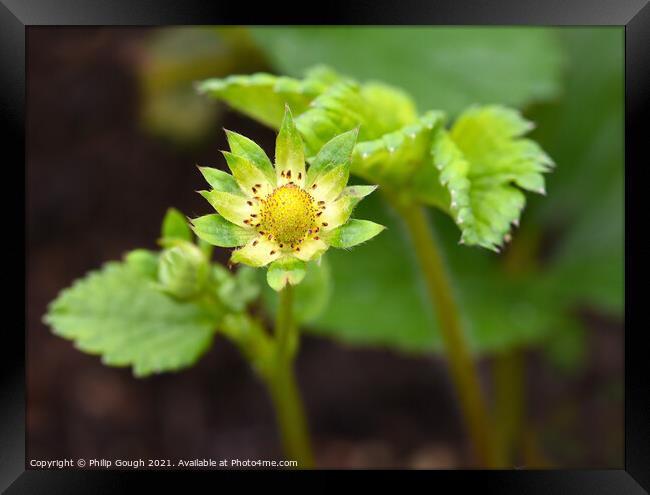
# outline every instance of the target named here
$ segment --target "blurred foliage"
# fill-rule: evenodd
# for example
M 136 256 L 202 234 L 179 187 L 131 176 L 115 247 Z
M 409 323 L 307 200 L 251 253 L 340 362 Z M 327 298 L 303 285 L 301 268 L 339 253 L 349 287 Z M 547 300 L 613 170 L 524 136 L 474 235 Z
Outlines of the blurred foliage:
M 548 100 L 557 96 L 561 91 L 560 77 L 563 55 L 552 29 L 484 27 L 480 28 L 428 27 L 363 27 L 355 28 L 337 27 L 297 28 L 261 27 L 252 29 L 253 35 L 268 55 L 274 67 L 284 74 L 300 78 L 308 67 L 318 64 L 329 65 L 343 74 L 362 80 L 376 80 L 407 89 L 415 98 L 420 110 L 446 110 L 452 117 L 473 103 L 496 103 L 519 106 L 532 101 Z
M 207 137 L 214 129 L 220 110 L 219 106 L 198 96 L 193 88 L 193 82 L 204 77 L 249 71 L 259 68 L 263 63 L 262 57 L 245 29 L 239 28 L 192 27 L 174 27 L 157 30 L 146 41 L 143 47 L 143 58 L 139 66 L 139 79 L 143 98 L 141 112 L 142 123 L 150 132 L 182 145 L 192 144 Z

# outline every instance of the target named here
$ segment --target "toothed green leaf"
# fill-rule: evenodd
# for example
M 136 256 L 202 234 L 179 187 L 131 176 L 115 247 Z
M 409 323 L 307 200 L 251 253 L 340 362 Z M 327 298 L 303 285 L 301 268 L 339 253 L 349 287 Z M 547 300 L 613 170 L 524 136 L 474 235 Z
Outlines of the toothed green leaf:
M 308 108 L 309 103 L 328 86 L 319 79 L 309 79 L 301 80 L 262 73 L 247 76 L 237 75 L 227 77 L 223 79 L 208 79 L 196 85 L 199 92 L 226 102 L 232 107 L 256 120 L 276 129 L 280 127 L 284 114 L 284 107 L 287 103 L 297 115 L 303 112 Z
M 470 245 L 478 245 L 498 251 L 513 223 L 518 221 L 526 200 L 521 189 L 545 193 L 543 174 L 551 169 L 552 161 L 534 141 L 520 137 L 533 126 L 514 110 L 494 105 L 472 108 L 463 113 L 454 124 L 449 132 L 442 131 L 435 136 L 431 151 L 434 164 L 440 173 L 440 182 L 449 192 L 449 201 L 447 210 L 461 230 L 463 242 Z
M 212 245 L 222 247 L 237 247 L 245 244 L 257 235 L 255 231 L 240 227 L 230 222 L 218 214 L 209 214 L 192 220 L 192 228 L 198 238 Z
M 386 133 L 415 121 L 416 115 L 410 111 L 396 112 L 394 107 L 405 104 L 403 92 L 386 86 L 383 87 L 384 100 L 376 101 L 365 96 L 363 86 L 349 80 L 333 85 L 312 102 L 309 109 L 296 117 L 296 125 L 304 139 L 308 156 L 313 156 L 329 141 L 336 136 L 359 127 L 358 142 L 375 139 Z M 391 117 L 385 118 L 387 113 L 391 113 Z M 372 97 L 376 98 L 376 93 L 372 93 Z
M 51 325 L 55 334 L 73 341 L 78 349 L 88 353 L 100 355 L 104 364 L 112 366 L 132 366 L 135 376 L 145 376 L 155 373 L 178 370 L 194 364 L 210 345 L 215 331 L 222 315 L 218 307 L 204 307 L 196 303 L 180 302 L 158 290 L 153 282 L 129 264 L 109 261 L 101 270 L 92 272 L 75 282 L 73 286 L 62 291 L 49 307 L 45 322 Z
M 351 172 L 371 182 L 375 182 L 394 186 L 411 182 L 413 187 L 419 187 L 419 180 L 411 179 L 412 175 L 422 167 L 426 166 L 430 163 L 429 150 L 432 136 L 444 123 L 445 117 L 443 112 L 430 111 L 423 115 L 417 122 L 405 126 L 371 141 L 360 142 L 354 149 L 351 165 Z M 404 191 L 403 187 L 399 188 Z

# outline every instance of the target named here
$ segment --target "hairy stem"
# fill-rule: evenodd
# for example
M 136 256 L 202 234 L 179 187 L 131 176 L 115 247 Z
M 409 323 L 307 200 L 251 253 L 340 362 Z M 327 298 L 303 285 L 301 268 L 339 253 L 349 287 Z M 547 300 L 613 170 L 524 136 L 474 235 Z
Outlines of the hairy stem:
M 276 334 L 277 352 L 275 364 L 268 377 L 269 387 L 287 459 L 297 461 L 300 468 L 314 468 L 314 463 L 310 443 L 307 424 L 303 407 L 294 373 L 293 353 L 298 337 L 298 329 L 292 317 L 292 288 L 288 284 L 279 294 L 279 305 L 276 322 Z
M 478 376 L 478 372 L 471 357 L 461 324 L 459 311 L 453 296 L 452 287 L 445 269 L 444 263 L 425 211 L 422 207 L 412 204 L 405 205 L 396 204 L 411 237 L 419 264 L 425 280 L 431 301 L 437 313 L 450 368 L 450 373 L 459 398 L 462 412 L 477 460 L 481 465 L 491 468 L 499 466 L 488 414 Z

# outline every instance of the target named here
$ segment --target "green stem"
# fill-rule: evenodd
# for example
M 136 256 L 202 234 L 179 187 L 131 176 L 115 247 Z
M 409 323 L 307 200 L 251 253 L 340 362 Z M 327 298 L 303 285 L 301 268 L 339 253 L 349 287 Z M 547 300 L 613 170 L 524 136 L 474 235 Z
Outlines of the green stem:
M 412 204 L 406 205 L 395 203 L 405 222 L 413 243 L 432 303 L 436 309 L 450 367 L 451 376 L 460 400 L 461 409 L 478 462 L 489 468 L 500 467 L 492 437 L 492 432 L 485 402 L 479 382 L 478 373 L 473 361 L 461 326 L 459 310 L 453 297 L 451 284 L 445 269 L 444 263 L 425 211 L 422 207 Z
M 505 462 L 510 466 L 514 465 L 516 456 L 522 447 L 524 440 L 523 436 L 524 416 L 525 367 L 522 352 L 518 349 L 513 349 L 496 356 L 494 364 L 495 406 L 495 421 L 499 429 L 500 440 L 499 445 L 503 448 L 502 456 Z
M 314 463 L 308 433 L 308 429 L 303 407 L 295 377 L 293 363 L 293 356 L 298 337 L 298 330 L 292 317 L 292 288 L 288 284 L 279 294 L 279 305 L 276 322 L 276 333 L 277 353 L 274 368 L 269 372 L 268 377 L 269 388 L 275 410 L 284 448 L 288 459 L 297 461 L 300 468 L 314 468 Z

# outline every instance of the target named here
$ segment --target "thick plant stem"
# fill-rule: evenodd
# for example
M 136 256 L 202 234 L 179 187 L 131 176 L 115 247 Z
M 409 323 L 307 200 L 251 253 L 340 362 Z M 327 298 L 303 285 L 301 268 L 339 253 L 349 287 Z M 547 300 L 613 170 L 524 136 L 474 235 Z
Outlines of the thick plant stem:
M 452 293 L 452 289 L 437 242 L 434 236 L 424 209 L 414 204 L 398 206 L 412 240 L 415 250 L 427 287 L 431 301 L 437 312 L 452 379 L 459 397 L 462 412 L 478 462 L 484 467 L 492 468 L 500 467 L 485 402 L 480 385 L 477 371 L 469 351 L 465 336 L 462 329 L 459 312 Z
M 298 330 L 292 317 L 292 288 L 288 284 L 279 294 L 279 305 L 276 322 L 276 334 L 277 352 L 274 367 L 269 373 L 268 379 L 269 387 L 287 459 L 298 461 L 298 468 L 313 468 L 314 464 L 304 411 L 295 377 L 293 363 L 293 350 L 298 338 Z

